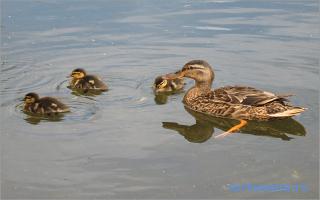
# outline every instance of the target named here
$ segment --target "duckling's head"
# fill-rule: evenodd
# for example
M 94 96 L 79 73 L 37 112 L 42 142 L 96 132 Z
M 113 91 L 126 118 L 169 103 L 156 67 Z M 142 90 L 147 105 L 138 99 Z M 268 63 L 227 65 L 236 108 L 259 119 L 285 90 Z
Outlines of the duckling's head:
M 76 68 L 78 69 L 73 70 L 70 76 L 71 77 L 75 78 L 76 79 L 80 79 L 84 77 L 85 75 L 86 77 L 86 71 L 85 70 L 81 68 Z
M 165 79 L 161 76 L 160 76 L 156 78 L 154 83 L 154 87 L 156 92 L 160 92 L 165 91 L 166 87 L 167 89 L 168 84 L 168 80 Z
M 211 66 L 205 61 L 203 60 L 192 60 L 185 64 L 183 68 L 179 71 L 172 75 L 173 74 L 171 74 L 165 78 L 168 79 L 172 79 L 184 77 L 187 77 L 195 80 L 197 84 L 201 84 L 203 83 L 211 85 L 214 78 L 214 73 Z
M 38 99 L 39 101 L 39 95 L 35 93 L 31 92 L 33 93 L 29 93 L 25 95 L 24 99 L 23 99 L 26 104 L 31 104 L 37 101 Z

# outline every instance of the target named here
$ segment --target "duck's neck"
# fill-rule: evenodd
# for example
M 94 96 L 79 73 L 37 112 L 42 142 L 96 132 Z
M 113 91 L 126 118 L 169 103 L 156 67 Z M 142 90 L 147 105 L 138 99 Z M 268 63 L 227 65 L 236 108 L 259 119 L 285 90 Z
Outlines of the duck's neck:
M 212 83 L 212 81 L 206 81 L 202 82 L 196 81 L 195 84 L 195 88 L 197 88 L 202 91 L 205 92 L 211 91 Z
M 211 90 L 212 81 L 204 82 L 200 82 L 196 81 L 194 86 L 188 90 L 185 96 L 183 101 L 188 104 L 188 102 L 199 96 L 209 93 Z

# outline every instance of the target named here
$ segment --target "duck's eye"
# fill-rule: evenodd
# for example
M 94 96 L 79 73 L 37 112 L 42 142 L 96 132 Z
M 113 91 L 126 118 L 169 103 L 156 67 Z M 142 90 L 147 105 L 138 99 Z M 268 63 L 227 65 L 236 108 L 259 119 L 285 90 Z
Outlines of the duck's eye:
M 183 69 L 182 71 L 191 70 L 195 68 L 196 67 L 190 65 L 184 68 Z

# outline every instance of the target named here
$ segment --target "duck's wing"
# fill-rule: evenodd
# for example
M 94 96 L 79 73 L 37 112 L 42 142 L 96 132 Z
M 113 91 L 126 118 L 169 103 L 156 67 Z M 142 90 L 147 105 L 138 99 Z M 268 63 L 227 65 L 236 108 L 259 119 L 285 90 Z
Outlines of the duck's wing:
M 270 92 L 265 91 L 256 89 L 251 87 L 239 86 L 225 86 L 227 87 L 222 87 L 215 90 L 210 94 L 212 98 L 216 101 L 221 101 L 227 103 L 234 104 L 238 104 L 254 106 L 261 106 L 276 100 L 280 102 L 289 101 L 285 98 L 292 95 L 277 95 Z

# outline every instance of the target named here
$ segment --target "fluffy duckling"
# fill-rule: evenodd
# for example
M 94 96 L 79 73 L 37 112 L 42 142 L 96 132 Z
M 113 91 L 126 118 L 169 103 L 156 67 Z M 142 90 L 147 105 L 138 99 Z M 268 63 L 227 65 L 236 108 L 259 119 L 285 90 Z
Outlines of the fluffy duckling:
M 153 87 L 155 92 L 156 93 L 173 92 L 183 89 L 184 85 L 184 81 L 183 78 L 177 78 L 170 80 L 166 79 L 162 76 L 159 76 L 155 79 Z
M 96 91 L 107 91 L 108 89 L 107 85 L 98 77 L 94 75 L 88 75 L 85 70 L 81 68 L 76 68 L 78 69 L 73 70 L 69 77 L 73 77 L 72 78 L 70 82 L 70 88 L 80 90 L 84 92 L 88 92 L 89 90 Z
M 68 107 L 69 106 L 67 106 L 56 99 L 51 97 L 45 97 L 39 98 L 39 95 L 35 93 L 29 93 L 25 95 L 24 100 L 24 111 L 29 112 L 35 114 L 48 115 L 61 113 L 70 111 Z

